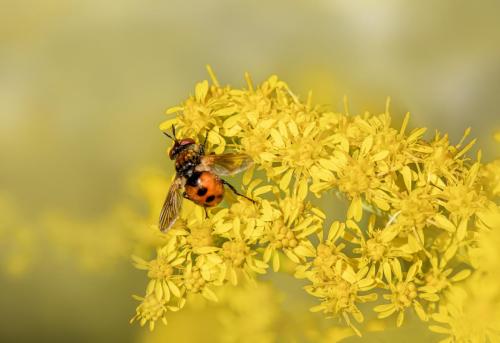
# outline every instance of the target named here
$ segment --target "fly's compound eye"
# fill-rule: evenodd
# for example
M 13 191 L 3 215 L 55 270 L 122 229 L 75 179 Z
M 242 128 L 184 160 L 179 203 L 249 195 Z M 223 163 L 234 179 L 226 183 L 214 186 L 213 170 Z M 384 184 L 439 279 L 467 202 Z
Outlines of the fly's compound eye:
M 179 145 L 182 146 L 193 144 L 195 144 L 195 143 L 194 139 L 190 138 L 185 138 L 179 141 Z
M 194 144 L 196 144 L 195 143 L 194 139 L 190 138 L 185 138 L 174 142 L 174 145 L 169 152 L 169 156 L 171 160 L 175 159 L 178 154 L 188 146 Z
M 175 141 L 174 146 L 170 149 L 169 154 L 169 156 L 171 160 L 175 159 L 175 158 L 179 151 L 180 143 L 177 141 Z

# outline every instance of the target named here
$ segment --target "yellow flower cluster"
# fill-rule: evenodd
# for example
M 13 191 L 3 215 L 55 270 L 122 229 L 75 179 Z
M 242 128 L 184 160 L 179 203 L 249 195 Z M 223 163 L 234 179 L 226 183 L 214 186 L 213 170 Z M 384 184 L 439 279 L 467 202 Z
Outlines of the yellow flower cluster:
M 491 198 L 498 195 L 498 187 L 491 187 L 492 182 L 498 182 L 498 163 L 483 167 L 480 151 L 474 159 L 467 156 L 475 141 L 466 142 L 470 129 L 458 144 L 450 144 L 448 135 L 437 133 L 429 139 L 424 138 L 426 128 L 408 129 L 409 115 L 405 115 L 401 129 L 393 128 L 387 104 L 385 113 L 355 115 L 334 112 L 313 104 L 310 95 L 304 103 L 277 76 L 272 76 L 256 88 L 246 74 L 247 88 L 241 89 L 221 86 L 209 67 L 212 83 L 205 81 L 197 83 L 194 94 L 182 104 L 166 111 L 176 116 L 163 123 L 160 128 L 167 131 L 174 124 L 179 136 L 201 139 L 209 129 L 208 151 L 218 153 L 237 151 L 250 155 L 256 164 L 243 175 L 244 194 L 256 200 L 256 204 L 244 200 L 233 200 L 228 207 L 215 207 L 206 220 L 201 208 L 186 201 L 181 217 L 167 235 L 167 244 L 158 249 L 156 258 L 150 261 L 135 258 L 136 267 L 147 270 L 150 282 L 133 319 L 153 329 L 157 319 L 165 321 L 165 312 L 180 310 L 191 295 L 198 293 L 209 300 L 218 300 L 214 288 L 227 283 L 237 284 L 242 279 L 252 281 L 269 270 L 279 271 L 283 257 L 295 266 L 294 277 L 307 280 L 306 291 L 318 300 L 319 304 L 311 309 L 341 319 L 360 336 L 366 310 L 360 310 L 360 304 L 370 302 L 379 319 L 394 316 L 397 326 L 402 326 L 406 314 L 413 312 L 423 321 L 434 320 L 448 327 L 429 323 L 431 330 L 449 334 L 448 341 L 467 339 L 466 330 L 477 332 L 477 327 L 459 325 L 464 301 L 458 290 L 470 280 L 485 274 L 477 257 L 482 236 L 499 225 L 490 218 L 499 213 L 499 208 Z M 318 203 L 314 196 L 334 205 L 347 201 L 348 207 L 344 218 L 336 219 L 311 203 Z M 487 335 L 499 334 L 498 327 L 493 327 Z
M 166 238 L 157 228 L 149 224 L 157 218 L 164 195 L 163 190 L 168 184 L 165 174 L 152 168 L 146 168 L 134 172 L 127 178 L 126 196 L 111 205 L 109 209 L 98 215 L 85 218 L 76 217 L 56 208 L 47 209 L 39 213 L 33 213 L 31 218 L 24 215 L 10 194 L 0 191 L 0 275 L 4 274 L 13 278 L 21 278 L 36 270 L 48 258 L 54 258 L 68 263 L 84 272 L 97 273 L 104 272 L 129 259 L 131 254 L 150 254 L 153 248 L 165 242 Z M 148 213 L 144 213 L 138 205 L 148 202 Z M 45 248 L 50 252 L 50 256 L 41 257 Z
M 498 342 L 500 338 L 500 272 L 498 267 L 500 262 L 500 229 L 500 214 L 491 212 L 481 218 L 490 226 L 497 229 L 490 232 L 481 232 L 477 246 L 472 249 L 470 261 L 476 268 L 475 272 L 461 285 L 454 285 L 448 288 L 437 310 L 432 314 L 433 324 L 429 327 L 434 332 L 446 335 L 442 342 Z
M 164 194 L 160 190 L 168 185 L 164 175 L 152 169 L 145 169 L 133 173 L 127 181 L 135 191 L 133 193 L 127 188 L 127 197 L 123 200 L 113 204 L 109 210 L 105 211 L 102 215 L 83 220 L 55 210 L 45 212 L 41 220 L 43 227 L 43 234 L 55 255 L 73 263 L 86 272 L 102 272 L 114 267 L 132 254 L 149 254 L 154 247 L 165 242 L 165 236 L 150 224 L 157 216 Z M 144 213 L 137 208 L 136 202 L 148 202 L 150 213 Z

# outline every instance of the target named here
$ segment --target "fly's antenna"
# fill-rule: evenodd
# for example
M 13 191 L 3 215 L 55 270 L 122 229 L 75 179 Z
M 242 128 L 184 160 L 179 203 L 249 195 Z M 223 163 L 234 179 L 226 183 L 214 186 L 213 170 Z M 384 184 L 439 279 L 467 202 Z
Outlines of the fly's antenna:
M 176 140 L 169 134 L 165 132 L 163 132 L 164 135 L 169 138 L 173 140 L 174 141 Z
M 163 133 L 163 134 L 175 142 L 177 142 L 176 134 L 175 132 L 175 128 L 173 124 L 171 129 L 172 131 L 172 135 L 168 134 L 170 133 L 164 132 Z
M 174 138 L 175 141 L 177 141 L 175 130 L 175 126 L 173 124 L 171 130 L 172 128 L 172 134 Z

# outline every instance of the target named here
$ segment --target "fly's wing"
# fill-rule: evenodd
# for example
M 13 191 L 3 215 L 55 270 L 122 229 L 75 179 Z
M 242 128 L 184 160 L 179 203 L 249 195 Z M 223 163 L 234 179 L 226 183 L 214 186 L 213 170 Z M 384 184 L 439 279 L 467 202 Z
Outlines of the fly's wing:
M 183 196 L 182 198 L 181 190 L 184 185 L 184 179 L 181 177 L 176 177 L 171 186 L 169 190 L 161 211 L 160 216 L 159 223 L 159 227 L 162 232 L 165 232 L 170 229 L 177 219 L 180 212 Z
M 245 154 L 235 153 L 226 153 L 228 154 L 212 155 L 206 155 L 202 156 L 200 165 L 200 169 L 211 170 L 215 173 L 222 176 L 232 175 L 243 171 L 249 168 L 253 164 L 253 160 L 249 156 Z

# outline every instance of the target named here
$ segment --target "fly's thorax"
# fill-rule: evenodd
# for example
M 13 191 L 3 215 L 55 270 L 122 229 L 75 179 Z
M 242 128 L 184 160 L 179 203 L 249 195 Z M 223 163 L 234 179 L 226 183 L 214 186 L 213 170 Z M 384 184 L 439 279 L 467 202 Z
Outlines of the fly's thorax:
M 175 164 L 176 172 L 184 176 L 187 176 L 191 174 L 196 166 L 200 163 L 201 156 L 200 151 L 200 146 L 197 144 L 192 144 L 187 146 L 181 151 L 177 154 Z

